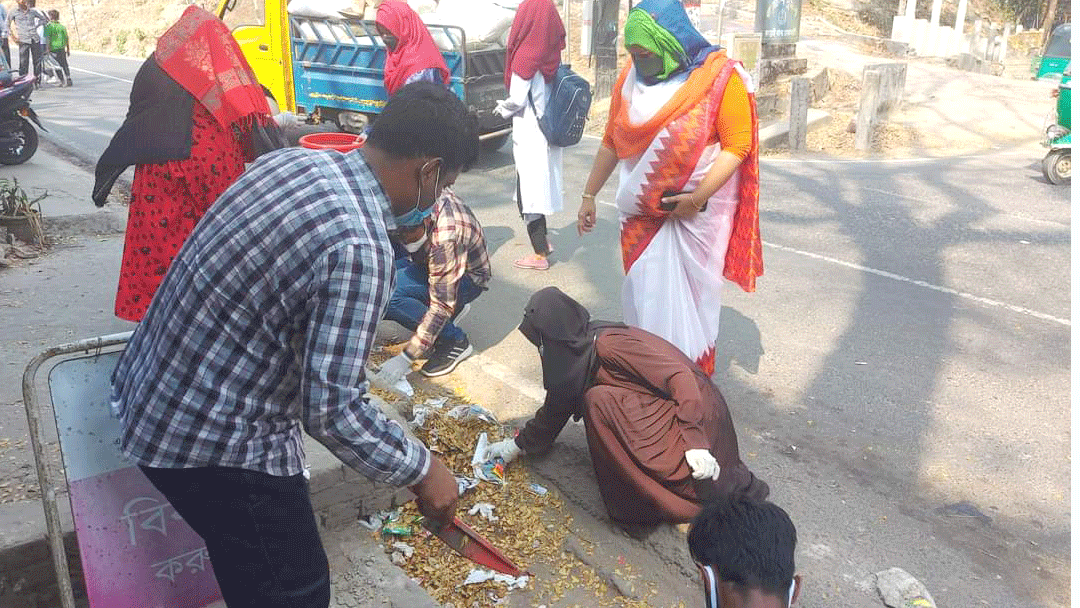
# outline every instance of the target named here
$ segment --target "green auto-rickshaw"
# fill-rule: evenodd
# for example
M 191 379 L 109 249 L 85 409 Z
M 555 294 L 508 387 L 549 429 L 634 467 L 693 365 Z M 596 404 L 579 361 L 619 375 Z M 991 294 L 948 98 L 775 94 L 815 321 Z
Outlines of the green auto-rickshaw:
M 1055 77 L 1063 72 L 1071 60 L 1071 23 L 1064 23 L 1055 28 L 1048 39 L 1042 53 L 1034 58 L 1032 64 L 1032 70 L 1035 79 L 1047 77 Z
M 1071 182 L 1071 61 L 1066 67 L 1063 73 L 1058 87 L 1053 94 L 1056 99 L 1055 109 L 1047 119 L 1046 138 L 1042 144 L 1050 149 L 1042 163 L 1043 174 L 1053 185 Z

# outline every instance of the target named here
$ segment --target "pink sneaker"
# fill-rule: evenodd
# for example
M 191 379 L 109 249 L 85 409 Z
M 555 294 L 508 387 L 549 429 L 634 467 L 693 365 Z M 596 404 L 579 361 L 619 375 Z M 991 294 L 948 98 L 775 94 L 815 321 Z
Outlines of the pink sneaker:
M 550 265 L 546 257 L 543 257 L 535 254 L 531 254 L 514 262 L 514 266 L 524 269 L 541 270 L 549 270 Z

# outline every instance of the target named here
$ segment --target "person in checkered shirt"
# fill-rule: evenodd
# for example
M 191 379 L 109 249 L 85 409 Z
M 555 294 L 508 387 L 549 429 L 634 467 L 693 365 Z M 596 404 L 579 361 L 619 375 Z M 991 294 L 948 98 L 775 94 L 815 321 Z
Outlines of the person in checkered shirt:
M 430 218 L 420 225 L 400 228 L 396 237 L 407 253 L 396 260 L 396 287 L 387 308 L 386 318 L 396 322 L 414 333 L 401 354 L 384 364 L 376 383 L 392 386 L 412 368 L 413 361 L 426 356 L 427 360 L 420 370 L 424 376 L 433 377 L 450 373 L 461 362 L 474 351 L 466 334 L 457 324 L 468 311 L 470 303 L 484 291 L 491 276 L 490 262 L 481 225 L 473 213 L 448 187 L 433 206 Z
M 345 153 L 288 147 L 263 155 L 213 204 L 184 243 L 120 359 L 112 377 L 112 407 L 120 423 L 120 448 L 204 541 L 225 603 L 231 608 L 328 608 L 331 600 L 330 569 L 310 499 L 303 434 L 311 435 L 351 468 L 372 481 L 413 489 L 420 512 L 440 529 L 454 519 L 458 501 L 457 481 L 444 463 L 369 400 L 365 366 L 394 287 L 394 258 L 390 235 L 400 226 L 420 225 L 442 191 L 474 163 L 480 150 L 476 120 L 456 95 L 430 82 L 402 86 L 378 115 L 363 149 Z

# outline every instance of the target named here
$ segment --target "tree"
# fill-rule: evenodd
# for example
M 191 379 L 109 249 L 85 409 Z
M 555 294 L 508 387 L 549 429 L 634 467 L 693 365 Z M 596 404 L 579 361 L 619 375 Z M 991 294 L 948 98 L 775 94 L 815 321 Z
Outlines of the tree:
M 1054 24 L 1057 13 L 1058 0 L 1048 0 L 1048 6 L 1042 26 L 1042 44 L 1045 45 L 1050 33 L 1051 29 Z

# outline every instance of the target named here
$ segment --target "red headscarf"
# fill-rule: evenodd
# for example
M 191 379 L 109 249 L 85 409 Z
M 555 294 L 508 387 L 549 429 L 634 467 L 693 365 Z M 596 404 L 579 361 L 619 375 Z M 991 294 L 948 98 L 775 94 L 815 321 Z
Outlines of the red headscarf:
M 439 70 L 445 85 L 450 83 L 450 72 L 426 25 L 415 11 L 405 2 L 397 0 L 385 0 L 378 6 L 376 22 L 391 32 L 398 40 L 398 46 L 392 51 L 388 50 L 384 71 L 384 86 L 391 95 L 406 82 L 409 77 L 422 70 L 432 68 Z
M 227 128 L 238 123 L 243 127 L 251 126 L 253 119 L 264 123 L 270 120 L 270 109 L 263 91 L 234 37 L 224 23 L 206 10 L 193 5 L 185 10 L 180 19 L 158 39 L 154 57 L 163 70 L 209 111 L 222 126 Z
M 518 8 L 508 37 L 505 82 L 506 88 L 510 87 L 511 74 L 515 74 L 526 80 L 531 79 L 538 70 L 549 82 L 560 65 L 561 50 L 565 48 L 565 29 L 557 10 L 552 0 L 524 0 Z

